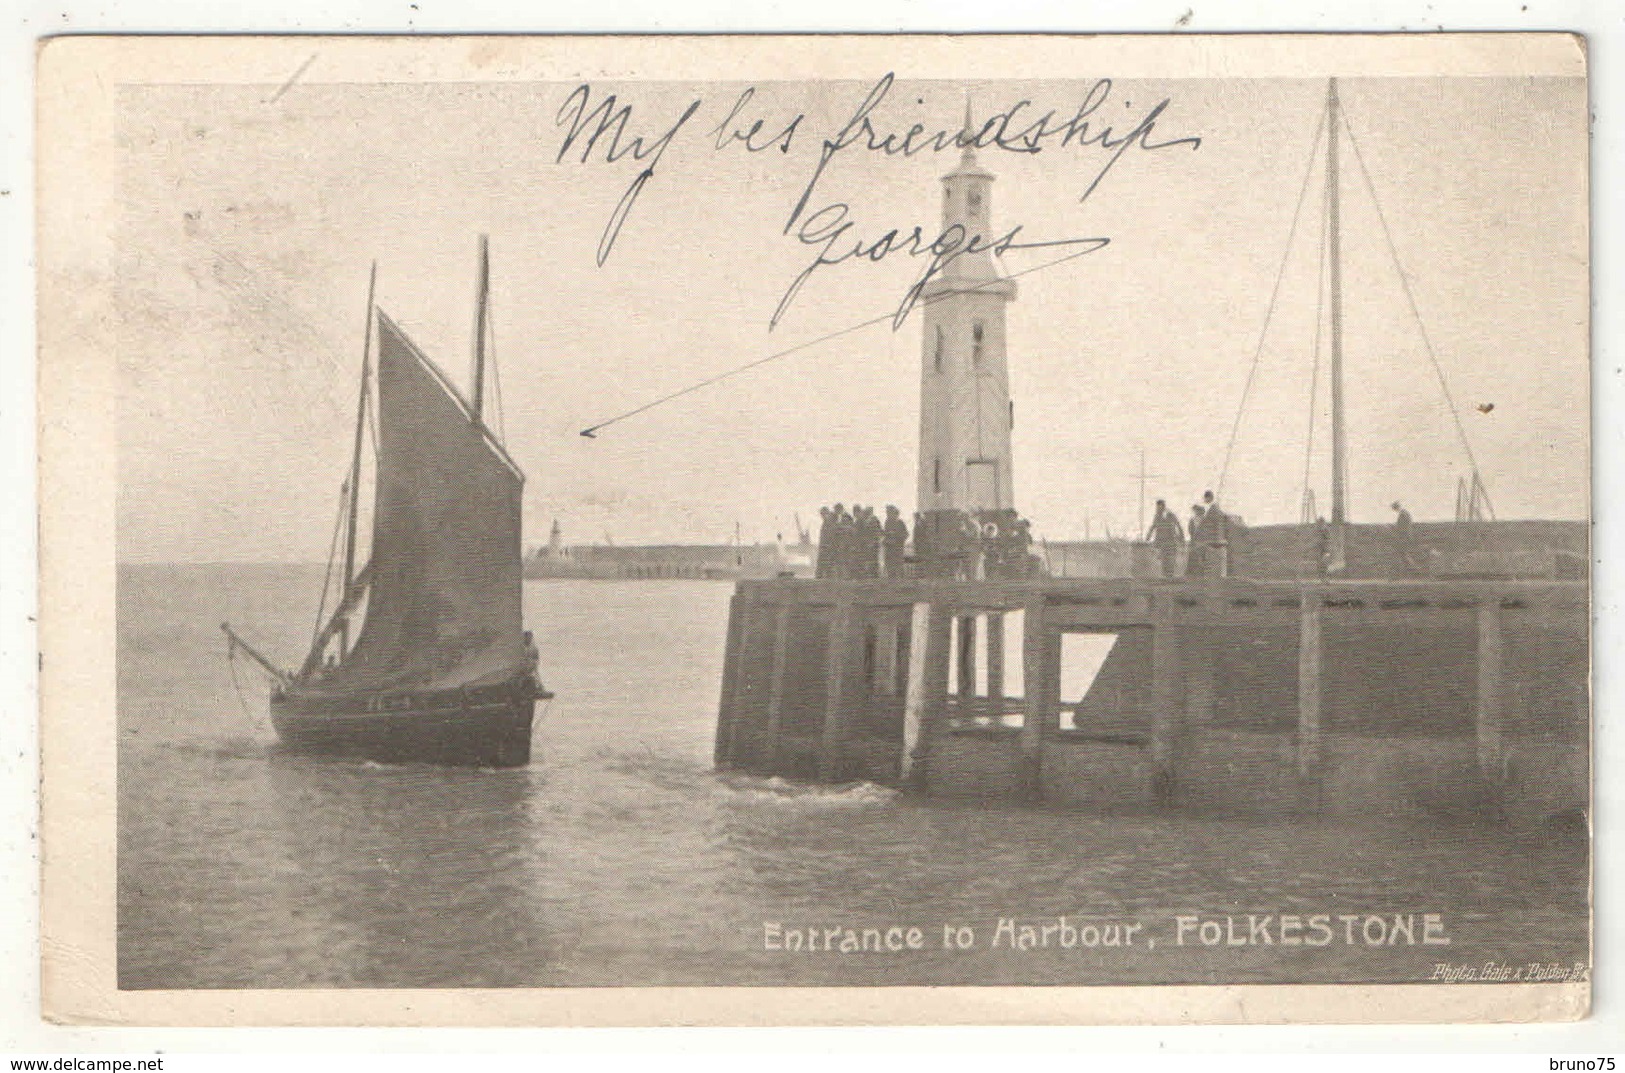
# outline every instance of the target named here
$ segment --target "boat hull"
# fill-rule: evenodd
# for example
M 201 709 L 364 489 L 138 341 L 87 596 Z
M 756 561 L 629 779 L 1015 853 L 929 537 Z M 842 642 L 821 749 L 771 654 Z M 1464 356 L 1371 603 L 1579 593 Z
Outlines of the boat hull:
M 292 752 L 350 757 L 385 763 L 415 763 L 471 767 L 522 767 L 530 762 L 535 701 L 550 697 L 528 677 L 489 687 L 440 691 L 339 694 L 289 689 L 271 697 L 270 716 L 284 747 Z

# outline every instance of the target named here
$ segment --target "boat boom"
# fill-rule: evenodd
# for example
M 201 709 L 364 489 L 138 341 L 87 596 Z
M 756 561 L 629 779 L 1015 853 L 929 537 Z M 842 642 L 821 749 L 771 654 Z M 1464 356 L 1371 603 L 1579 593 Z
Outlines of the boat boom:
M 235 633 L 228 623 L 222 622 L 220 627 L 227 637 L 231 652 L 241 650 L 270 675 L 281 685 L 285 686 L 291 684 L 293 676 L 275 665 Z

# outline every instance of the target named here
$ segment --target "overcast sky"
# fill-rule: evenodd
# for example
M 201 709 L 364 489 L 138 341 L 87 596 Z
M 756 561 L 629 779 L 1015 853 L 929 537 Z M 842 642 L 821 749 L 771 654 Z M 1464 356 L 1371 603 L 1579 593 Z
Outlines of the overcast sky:
M 468 377 L 478 233 L 491 234 L 493 322 L 508 448 L 527 474 L 525 526 L 533 544 L 558 517 L 569 539 L 642 542 L 771 537 L 830 501 L 913 504 L 921 318 L 859 329 L 583 437 L 577 431 L 701 379 L 893 310 L 924 263 L 906 255 L 818 268 L 770 331 L 782 295 L 819 252 L 784 230 L 821 157 L 872 83 L 761 84 L 738 118 L 764 120 L 760 143 L 803 114 L 785 152 L 716 145 L 714 134 L 745 85 L 593 84 L 591 104 L 613 93 L 633 108 L 625 130 L 650 145 L 698 101 L 661 155 L 601 265 L 604 230 L 645 161 L 606 162 L 607 134 L 582 164 L 583 140 L 560 163 L 560 114 L 577 84 L 187 86 L 126 88 L 119 103 L 119 556 L 134 560 L 321 560 L 348 455 L 370 261 L 378 260 L 378 303 L 460 382 Z M 1089 119 L 1126 132 L 1166 99 L 1148 143 L 1200 137 L 1201 145 L 1127 150 L 1084 198 L 1112 154 L 1052 137 L 1037 154 L 985 149 L 997 233 L 1021 224 L 1021 242 L 1107 236 L 1103 249 L 1022 278 L 1008 314 L 1017 505 L 1050 540 L 1134 526 L 1140 448 L 1158 494 L 1183 505 L 1217 482 L 1322 114 L 1324 81 L 1117 81 Z M 1587 513 L 1588 389 L 1584 83 L 1575 79 L 1345 80 L 1342 99 L 1423 320 L 1500 516 L 1581 518 Z M 1384 522 L 1398 497 L 1421 519 L 1448 517 L 1466 461 L 1360 172 L 1345 142 L 1343 247 L 1352 517 Z M 1314 352 L 1322 164 L 1317 163 L 1223 487 L 1226 506 L 1254 523 L 1295 520 L 1304 483 Z M 940 177 L 958 153 L 889 156 L 852 147 L 832 156 L 803 213 L 845 202 L 855 238 L 938 225 Z M 896 83 L 871 116 L 880 131 L 957 127 L 968 91 L 981 116 L 1029 99 L 1017 128 L 1049 111 L 1071 117 L 1096 86 L 1095 75 L 1071 83 Z M 1309 480 L 1328 502 L 1324 368 Z M 1004 268 L 1019 273 L 1065 250 L 1010 251 Z

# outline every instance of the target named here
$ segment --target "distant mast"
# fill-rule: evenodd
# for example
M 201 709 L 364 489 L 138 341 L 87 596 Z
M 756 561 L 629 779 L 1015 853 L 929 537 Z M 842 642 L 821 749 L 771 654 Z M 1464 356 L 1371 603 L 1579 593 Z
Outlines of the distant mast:
M 472 412 L 475 419 L 483 424 L 483 406 L 486 332 L 488 316 L 489 266 L 488 235 L 481 234 L 479 242 L 480 249 L 477 297 L 474 333 L 474 361 L 472 395 Z
M 1328 85 L 1327 106 L 1328 143 L 1327 154 L 1327 193 L 1331 355 L 1330 390 L 1332 414 L 1331 548 L 1334 567 L 1340 568 L 1345 564 L 1346 486 L 1346 441 L 1343 392 L 1342 291 L 1340 251 L 1339 128 L 1341 122 L 1336 78 L 1331 78 Z

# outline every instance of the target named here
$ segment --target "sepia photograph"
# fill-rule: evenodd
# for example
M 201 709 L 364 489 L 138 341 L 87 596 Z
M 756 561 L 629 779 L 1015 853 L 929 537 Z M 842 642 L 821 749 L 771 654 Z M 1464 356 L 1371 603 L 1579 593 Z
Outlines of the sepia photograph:
M 112 993 L 443 989 L 880 988 L 1076 988 L 1412 985 L 1420 997 L 1470 995 L 1488 1017 L 1583 1017 L 1591 982 L 1590 241 L 1586 51 L 1572 35 L 1446 35 L 1329 41 L 969 38 L 455 39 L 415 43 L 177 39 L 95 53 L 59 43 L 61 102 L 42 97 L 41 152 L 67 167 L 70 89 L 101 74 L 99 270 L 76 275 L 66 241 L 42 277 L 42 312 L 74 359 L 42 351 L 42 423 L 93 401 L 106 420 L 95 483 L 54 480 L 45 432 L 43 566 L 50 594 L 52 540 L 87 510 L 111 524 L 104 568 L 106 695 L 46 691 L 45 753 L 105 795 Z

